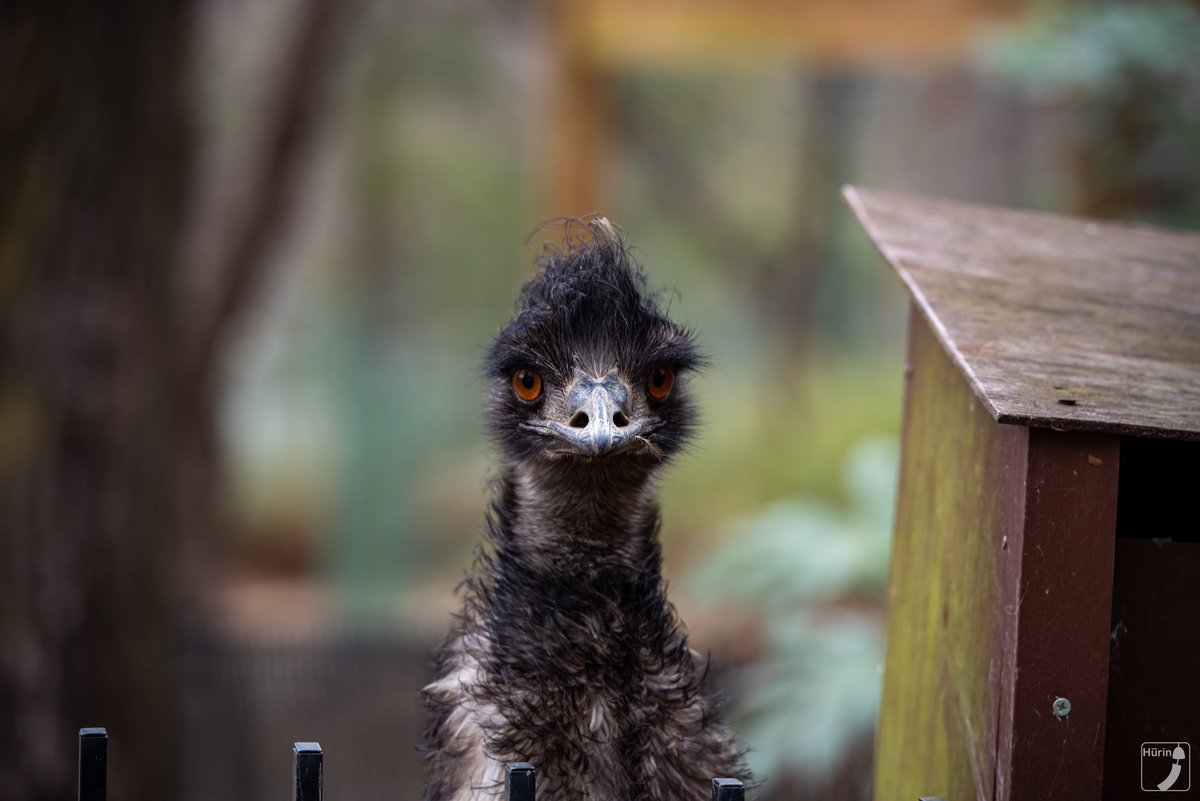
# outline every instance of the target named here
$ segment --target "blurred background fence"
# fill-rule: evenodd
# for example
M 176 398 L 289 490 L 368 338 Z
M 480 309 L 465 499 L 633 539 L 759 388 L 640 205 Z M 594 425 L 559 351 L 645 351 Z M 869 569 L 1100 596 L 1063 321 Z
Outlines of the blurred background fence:
M 671 315 L 694 328 L 716 361 L 697 388 L 707 421 L 699 445 L 673 468 L 664 485 L 664 539 L 672 593 L 699 649 L 711 649 L 765 798 L 864 798 L 869 785 L 903 365 L 904 298 L 842 207 L 837 189 L 848 182 L 989 202 L 1196 226 L 1200 203 L 1200 13 L 1188 2 L 1040 4 L 1007 0 L 481 2 L 281 0 L 181 0 L 138 4 L 17 4 L 0 19 L 0 103 L 4 196 L 0 201 L 0 580 L 0 782 L 0 798 L 66 798 L 76 729 L 100 720 L 120 735 L 138 775 L 113 768 L 118 797 L 261 798 L 288 779 L 272 755 L 297 737 L 320 741 L 340 756 L 326 783 L 333 798 L 379 799 L 421 767 L 414 747 L 423 721 L 416 700 L 482 520 L 488 470 L 477 362 L 531 266 L 549 218 L 601 210 L 622 226 L 654 284 L 672 291 Z M 198 743 L 230 751 L 225 770 L 199 769 L 179 756 Z

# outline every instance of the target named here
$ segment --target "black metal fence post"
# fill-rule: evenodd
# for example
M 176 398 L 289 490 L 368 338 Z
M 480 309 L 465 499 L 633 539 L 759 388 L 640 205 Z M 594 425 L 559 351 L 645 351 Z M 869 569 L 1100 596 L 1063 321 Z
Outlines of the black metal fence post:
M 107 753 L 108 737 L 106 728 L 80 728 L 79 733 L 78 772 L 78 801 L 106 801 L 107 787 Z
M 744 801 L 744 785 L 741 781 L 731 778 L 712 778 L 712 801 Z
M 293 801 L 322 801 L 322 791 L 323 753 L 319 743 L 313 742 L 296 742 L 293 747 L 294 785 Z
M 535 801 L 536 793 L 536 768 L 530 763 L 521 762 L 519 763 L 506 763 L 506 801 Z
M 79 736 L 78 801 L 107 801 L 107 754 L 108 737 L 106 728 L 80 728 Z M 318 742 L 296 742 L 293 746 L 293 764 L 294 780 L 293 801 L 322 801 L 323 789 L 323 752 Z M 506 801 L 536 801 L 536 767 L 528 762 L 505 763 L 506 777 Z M 744 801 L 744 785 L 740 780 L 729 778 L 712 778 L 712 801 Z

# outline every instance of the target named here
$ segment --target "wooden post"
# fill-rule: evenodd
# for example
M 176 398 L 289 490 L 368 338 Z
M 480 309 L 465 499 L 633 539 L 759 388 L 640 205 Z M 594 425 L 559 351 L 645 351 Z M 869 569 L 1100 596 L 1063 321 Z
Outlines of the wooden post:
M 605 207 L 611 199 L 606 177 L 610 174 L 610 147 L 612 134 L 609 114 L 612 74 L 592 59 L 590 51 L 582 45 L 579 13 L 571 0 L 547 0 L 553 30 L 552 49 L 555 64 L 551 74 L 554 84 L 550 93 L 552 105 L 547 130 L 549 136 L 543 173 L 545 215 L 550 218 L 571 217 L 606 211 Z

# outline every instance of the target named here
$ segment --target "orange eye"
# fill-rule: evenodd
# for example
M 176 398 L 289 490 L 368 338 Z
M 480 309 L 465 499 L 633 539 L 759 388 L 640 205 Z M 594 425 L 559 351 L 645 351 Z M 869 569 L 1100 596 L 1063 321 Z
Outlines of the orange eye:
M 669 395 L 673 386 L 674 375 L 673 370 L 669 367 L 663 366 L 652 371 L 647 381 L 647 386 L 649 394 L 656 399 L 663 399 Z
M 538 373 L 526 369 L 519 369 L 513 372 L 512 385 L 517 397 L 524 401 L 530 402 L 539 398 L 542 393 L 542 379 Z

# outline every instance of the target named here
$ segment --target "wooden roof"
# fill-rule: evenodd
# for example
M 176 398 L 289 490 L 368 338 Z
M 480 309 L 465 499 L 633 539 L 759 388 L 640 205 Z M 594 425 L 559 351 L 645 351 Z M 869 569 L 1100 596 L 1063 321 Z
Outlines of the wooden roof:
M 1165 231 L 1148 227 L 1026 212 L 848 187 L 843 193 L 875 244 L 900 276 L 947 351 L 997 422 L 1075 430 L 1099 430 L 1138 435 L 1200 440 L 1200 234 Z

